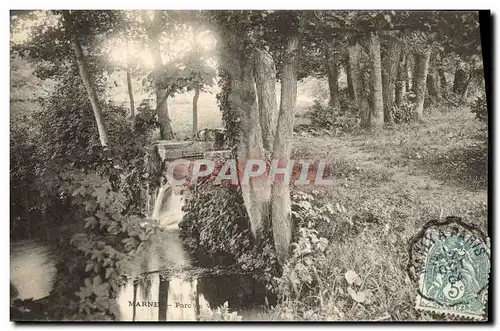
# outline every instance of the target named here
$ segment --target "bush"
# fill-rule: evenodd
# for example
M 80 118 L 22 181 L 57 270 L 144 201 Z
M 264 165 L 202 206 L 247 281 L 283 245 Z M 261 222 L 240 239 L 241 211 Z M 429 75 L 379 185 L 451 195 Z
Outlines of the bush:
M 314 130 L 323 130 L 334 131 L 335 133 L 342 132 L 351 132 L 357 125 L 358 120 L 356 113 L 357 109 L 355 103 L 346 99 L 342 98 L 336 108 L 326 104 L 316 99 L 308 114 L 311 120 L 310 128 Z
M 483 94 L 477 98 L 471 106 L 471 112 L 475 114 L 476 118 L 480 120 L 480 121 L 487 122 L 488 118 L 488 114 L 487 101 L 486 96 Z
M 290 257 L 283 266 L 283 272 L 281 276 L 275 279 L 280 304 L 274 310 L 280 314 L 279 319 L 315 319 L 314 316 L 306 316 L 313 308 L 318 305 L 322 295 L 323 274 L 327 267 L 327 259 L 325 253 L 329 240 L 322 235 L 328 231 L 326 227 L 332 227 L 331 216 L 331 207 L 318 201 L 313 195 L 302 192 L 293 192 L 292 197 L 292 216 L 295 226 L 294 238 L 291 245 L 292 253 Z
M 403 98 L 399 106 L 394 105 L 392 114 L 393 118 L 395 124 L 408 123 L 415 119 L 414 111 L 415 105 L 412 98 L 411 94 L 406 94 Z
M 182 209 L 185 213 L 182 221 L 179 225 L 183 242 L 186 247 L 202 265 L 233 265 L 241 254 L 252 249 L 252 242 L 247 213 L 241 195 L 236 187 L 228 187 L 216 186 L 211 183 L 206 182 L 192 189 Z
M 304 298 L 311 293 L 321 280 L 317 276 L 317 269 L 321 269 L 325 265 L 326 258 L 324 253 L 328 244 L 328 239 L 318 236 L 318 231 L 313 228 L 312 224 L 308 224 L 307 226 L 299 227 L 296 239 L 292 244 L 292 255 L 286 262 L 283 267 L 283 275 L 277 279 L 278 288 L 278 292 L 282 300 L 292 300 Z
M 447 94 L 444 101 L 444 105 L 445 105 L 450 108 L 458 108 L 462 107 L 466 105 L 466 102 L 462 96 L 456 93 L 451 92 Z
M 13 206 L 13 216 L 22 218 L 21 208 L 29 207 L 33 212 L 28 222 L 34 225 L 41 219 L 50 219 L 44 226 L 59 231 L 54 239 L 61 249 L 54 288 L 45 300 L 50 302 L 42 312 L 45 318 L 53 320 L 102 320 L 117 319 L 119 314 L 115 300 L 120 280 L 128 273 L 127 261 L 144 248 L 146 240 L 158 229 L 151 227 L 143 227 L 139 225 L 144 207 L 142 197 L 147 186 L 152 189 L 158 186 L 161 170 L 154 154 L 150 151 L 156 122 L 145 109 L 141 110 L 135 130 L 131 129 L 126 110 L 111 103 L 102 102 L 103 115 L 109 130 L 111 148 L 104 150 L 100 145 L 90 104 L 82 83 L 69 71 L 48 99 L 43 102 L 44 109 L 36 115 L 37 125 L 34 131 L 37 144 L 27 145 L 21 143 L 23 131 L 16 131 L 20 126 L 15 126 L 12 156 L 20 152 L 29 156 L 28 163 L 15 157 L 12 167 L 14 196 L 24 199 Z M 67 225 L 69 234 L 60 234 L 59 225 Z M 66 222 L 52 220 L 51 215 L 57 215 Z M 43 227 L 34 229 L 35 234 L 47 230 Z M 25 186 L 17 185 L 28 181 L 34 185 Z M 24 174 L 29 164 L 31 173 Z M 29 188 L 29 195 L 22 191 Z
M 195 186 L 190 187 L 190 193 L 183 208 L 185 213 L 183 219 L 179 225 L 184 245 L 200 265 L 208 267 L 219 266 L 231 267 L 239 271 L 252 272 L 255 278 L 263 283 L 270 292 L 274 291 L 275 286 L 273 280 L 279 269 L 277 259 L 275 254 L 271 230 L 267 229 L 264 234 L 264 238 L 259 246 L 255 245 L 249 224 L 249 219 L 239 187 L 227 185 L 213 185 L 213 177 L 201 181 Z

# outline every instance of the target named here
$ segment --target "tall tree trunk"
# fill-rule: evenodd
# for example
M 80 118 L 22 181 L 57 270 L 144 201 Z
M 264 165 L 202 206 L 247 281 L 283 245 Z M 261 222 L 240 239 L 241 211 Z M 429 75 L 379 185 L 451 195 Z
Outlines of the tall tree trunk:
M 352 88 L 353 96 L 352 100 L 357 101 L 358 97 L 359 79 L 359 45 L 348 46 L 348 57 L 349 57 L 348 61 L 349 73 L 348 77 L 350 77 Z
M 459 62 L 456 69 L 455 74 L 453 86 L 453 92 L 458 94 L 462 96 L 466 87 L 467 79 L 467 73 L 465 69 L 465 63 L 461 62 Z
M 436 80 L 437 82 L 438 92 L 440 96 L 448 94 L 447 93 L 447 80 L 445 74 L 443 61 L 445 56 L 443 52 L 436 52 L 435 57 L 436 55 L 435 81 Z
M 432 53 L 429 62 L 429 66 L 426 84 L 427 88 L 428 95 L 434 97 L 439 97 L 441 93 L 440 88 L 438 72 L 438 67 L 440 62 L 439 53 Z
M 411 84 L 411 91 L 414 93 L 416 93 L 418 76 L 417 73 L 417 63 L 418 61 L 414 52 L 413 57 L 413 64 L 411 72 L 412 73 Z
M 413 91 L 413 87 L 411 84 L 413 80 L 413 74 L 411 62 L 412 62 L 412 57 L 411 53 L 407 53 L 406 57 L 405 66 L 405 78 L 406 92 L 408 92 Z M 414 58 L 413 61 L 414 63 Z
M 474 78 L 473 72 L 470 72 L 469 76 L 466 81 L 465 83 L 465 87 L 463 89 L 461 96 L 462 99 L 465 100 L 467 98 L 470 85 L 470 84 Z
M 444 69 L 443 67 L 439 67 L 438 69 L 438 73 L 440 81 L 441 88 L 444 94 L 445 92 L 446 94 L 448 87 L 448 85 Z
M 330 96 L 329 103 L 332 107 L 336 107 L 338 104 L 339 95 L 338 90 L 338 78 L 337 57 L 333 43 L 334 42 L 328 42 L 325 47 L 325 55 L 327 72 L 329 89 Z
M 254 72 L 257 91 L 258 103 L 260 119 L 260 124 L 262 132 L 263 141 L 263 145 L 266 150 L 272 151 L 274 141 L 278 111 L 276 97 L 276 70 L 274 61 L 269 53 L 261 49 L 255 50 Z
M 160 82 L 156 78 L 155 82 L 156 110 L 160 127 L 160 135 L 162 140 L 170 140 L 174 139 L 174 136 L 168 112 L 168 99 L 170 92 L 161 86 Z M 154 64 L 154 68 L 157 77 L 162 68 L 163 64 L 161 56 L 160 41 L 162 21 L 162 10 L 154 10 L 154 18 L 152 24 L 150 24 L 151 34 L 151 48 Z
M 358 111 L 360 118 L 360 126 L 365 129 L 370 127 L 371 109 L 371 99 L 372 97 L 370 91 L 370 76 L 368 70 L 360 72 L 359 86 L 358 99 Z
M 103 117 L 102 112 L 96 90 L 92 83 L 88 69 L 87 64 L 81 45 L 79 41 L 77 32 L 74 27 L 71 14 L 65 11 L 64 15 L 67 26 L 73 33 L 71 44 L 75 54 L 80 76 L 82 80 L 89 98 L 94 115 L 101 144 L 105 148 L 108 144 L 108 132 Z
M 438 97 L 439 95 L 438 80 L 437 73 L 433 72 L 432 72 L 427 75 L 427 80 L 426 82 L 428 94 L 429 96 Z
M 348 93 L 349 100 L 354 101 L 356 100 L 354 87 L 353 84 L 352 79 L 350 65 L 348 60 L 347 63 L 345 67 L 347 81 L 347 85 Z
M 399 64 L 396 83 L 395 90 L 395 102 L 396 106 L 400 106 L 401 103 L 404 95 L 406 92 L 406 82 L 405 84 L 406 78 L 405 74 L 406 64 L 406 58 L 407 58 L 403 51 L 401 53 L 400 60 L 400 64 Z
M 127 85 L 129 98 L 131 113 L 131 124 L 133 130 L 135 126 L 135 109 L 133 92 L 131 76 L 130 68 L 128 65 L 126 69 Z
M 353 84 L 355 81 L 358 114 L 360 121 L 360 126 L 363 128 L 370 128 L 370 118 L 371 112 L 370 108 L 371 102 L 371 97 L 370 66 L 368 65 L 369 59 L 364 47 L 360 47 L 360 45 L 356 45 L 354 49 L 350 50 L 350 61 L 351 71 L 353 79 Z
M 298 34 L 289 37 L 285 51 L 285 60 L 282 66 L 281 73 L 281 98 L 277 129 L 274 143 L 273 156 L 273 160 L 280 160 L 282 165 L 286 165 L 290 157 L 292 147 L 293 123 L 295 111 L 297 91 L 297 74 L 299 43 L 299 39 Z M 289 246 L 291 242 L 293 227 L 291 215 L 291 200 L 290 195 L 289 182 L 275 179 L 272 187 L 271 196 L 271 215 L 273 230 L 274 241 L 278 259 L 282 264 L 288 256 Z
M 192 134 L 194 138 L 197 135 L 198 131 L 198 101 L 200 93 L 200 88 L 198 87 L 196 87 L 194 96 L 193 97 L 193 104 L 192 117 L 193 115 L 192 124 Z
M 239 174 L 243 174 L 248 160 L 265 160 L 259 109 L 257 102 L 257 94 L 254 77 L 254 64 L 255 56 L 244 51 L 244 47 L 239 47 L 247 37 L 245 33 L 236 32 L 223 27 L 221 31 L 221 68 L 230 75 L 230 90 L 228 101 L 231 111 L 237 112 L 240 119 L 239 142 L 237 148 L 237 161 Z M 249 217 L 251 229 L 257 244 L 261 242 L 264 230 L 269 228 L 271 185 L 265 176 L 250 178 L 248 182 L 240 177 L 240 185 L 245 206 Z
M 161 88 L 157 88 L 155 92 L 156 98 L 156 111 L 158 115 L 158 120 L 160 128 L 160 138 L 163 140 L 173 140 L 175 137 L 171 125 L 171 121 L 168 114 L 168 99 L 169 93 Z
M 384 67 L 382 79 L 383 87 L 384 116 L 385 123 L 393 123 L 392 110 L 394 103 L 394 97 L 395 93 L 398 70 L 400 61 L 401 47 L 401 43 L 398 41 L 390 41 L 389 47 L 386 58 L 384 60 Z
M 429 67 L 429 63 L 431 52 L 430 48 L 422 53 L 414 53 L 415 63 L 415 83 L 416 85 L 414 89 L 415 95 L 416 93 L 415 109 L 416 121 L 422 121 L 423 116 L 423 112 L 426 90 L 426 81 Z
M 379 127 L 383 126 L 384 122 L 384 107 L 383 102 L 382 83 L 381 62 L 380 43 L 377 35 L 372 35 L 370 43 L 370 51 L 371 73 L 372 97 L 372 110 L 370 116 L 370 123 L 371 127 Z

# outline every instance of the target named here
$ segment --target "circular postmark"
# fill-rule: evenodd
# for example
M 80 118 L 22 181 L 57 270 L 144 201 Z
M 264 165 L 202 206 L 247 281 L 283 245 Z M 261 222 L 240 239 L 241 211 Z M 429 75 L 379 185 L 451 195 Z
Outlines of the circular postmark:
M 490 248 L 489 239 L 476 225 L 464 223 L 459 217 L 448 217 L 443 221 L 432 220 L 425 224 L 421 231 L 410 240 L 409 247 L 409 260 L 407 270 L 409 276 L 417 288 L 416 309 L 438 314 L 445 314 L 465 318 L 486 319 L 485 306 L 487 301 L 490 264 Z

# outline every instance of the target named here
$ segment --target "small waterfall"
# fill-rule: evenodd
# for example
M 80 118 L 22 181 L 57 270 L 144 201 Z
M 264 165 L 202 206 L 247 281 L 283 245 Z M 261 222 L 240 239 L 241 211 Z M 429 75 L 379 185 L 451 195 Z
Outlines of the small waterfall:
M 159 188 L 159 189 L 155 202 L 152 215 L 151 218 L 155 220 L 159 220 L 160 214 L 163 204 L 163 202 L 166 190 L 171 187 L 168 183 L 163 185 Z
M 167 229 L 175 229 L 182 220 L 183 216 L 182 208 L 184 204 L 184 199 L 182 191 L 182 188 L 170 186 L 168 183 L 159 188 L 155 202 L 151 219 L 159 222 L 161 227 Z

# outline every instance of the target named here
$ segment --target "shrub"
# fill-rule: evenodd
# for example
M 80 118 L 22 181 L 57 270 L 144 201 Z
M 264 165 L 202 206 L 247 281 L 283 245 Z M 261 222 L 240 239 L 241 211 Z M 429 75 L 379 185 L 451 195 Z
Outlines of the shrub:
M 308 224 L 307 226 L 299 227 L 296 239 L 292 244 L 292 255 L 286 262 L 283 267 L 283 275 L 277 279 L 278 291 L 282 300 L 299 299 L 310 294 L 311 290 L 322 280 L 318 278 L 317 269 L 321 269 L 324 265 L 326 260 L 324 253 L 328 244 L 328 239 L 318 236 L 318 231 L 312 227 L 312 224 Z
M 190 193 L 183 208 L 185 213 L 183 219 L 179 225 L 184 245 L 201 266 L 230 266 L 234 269 L 252 273 L 255 278 L 263 283 L 268 291 L 273 292 L 275 288 L 273 277 L 277 274 L 279 269 L 273 243 L 272 234 L 269 228 L 264 234 L 264 239 L 259 246 L 255 245 L 249 224 L 249 220 L 239 187 L 227 185 L 214 185 L 212 178 L 200 182 L 195 186 L 190 187 Z
M 311 120 L 311 128 L 314 130 L 325 130 L 339 132 L 350 132 L 353 128 L 357 127 L 356 107 L 355 103 L 346 99 L 341 98 L 337 107 L 333 107 L 325 104 L 319 100 L 315 100 L 313 105 L 310 110 L 308 115 Z
M 183 208 L 184 213 L 183 221 L 179 224 L 184 245 L 193 254 L 200 264 L 211 265 L 232 265 L 243 252 L 250 251 L 252 247 L 251 236 L 248 225 L 249 221 L 241 195 L 236 187 L 228 187 L 216 186 L 208 181 L 192 189 Z
M 200 321 L 242 321 L 242 316 L 235 311 L 231 312 L 229 311 L 228 302 L 226 301 L 223 305 L 214 310 L 210 310 L 202 309 L 200 315 Z
M 466 105 L 466 102 L 462 96 L 456 93 L 451 92 L 447 94 L 444 100 L 444 105 L 445 105 L 450 108 L 458 108 Z
M 401 102 L 399 106 L 394 105 L 393 108 L 393 112 L 392 112 L 394 123 L 398 124 L 411 122 L 415 117 L 414 114 L 414 110 L 415 104 L 410 100 L 412 100 L 412 96 L 408 94 L 406 95 L 405 95 Z
M 56 239 L 61 249 L 53 291 L 44 300 L 49 301 L 43 314 L 51 320 L 83 319 L 94 320 L 117 319 L 119 314 L 115 299 L 122 276 L 127 274 L 127 261 L 144 248 L 146 240 L 158 229 L 151 227 L 143 227 L 139 225 L 144 209 L 142 195 L 148 185 L 152 190 L 158 185 L 161 171 L 149 148 L 154 138 L 152 133 L 156 123 L 149 110 L 143 109 L 137 121 L 136 130 L 131 129 L 125 108 L 103 102 L 103 115 L 109 130 L 111 148 L 106 150 L 100 147 L 89 101 L 82 83 L 69 72 L 47 100 L 43 102 L 44 109 L 37 115 L 36 144 L 29 146 L 20 145 L 16 140 L 13 152 L 30 153 L 29 165 L 38 179 L 30 190 L 44 196 L 28 201 L 39 218 L 58 213 L 67 223 L 69 236 L 61 235 Z M 31 179 L 20 172 L 22 163 L 15 161 L 13 173 L 16 177 L 16 183 Z M 61 226 L 52 220 L 46 227 Z M 16 196 L 23 196 L 19 185 Z M 14 215 L 20 214 L 16 207 Z M 16 137 L 23 133 L 16 131 Z
M 483 94 L 477 98 L 471 106 L 471 112 L 475 114 L 476 118 L 480 120 L 480 121 L 487 122 L 488 118 L 487 100 L 485 95 Z

